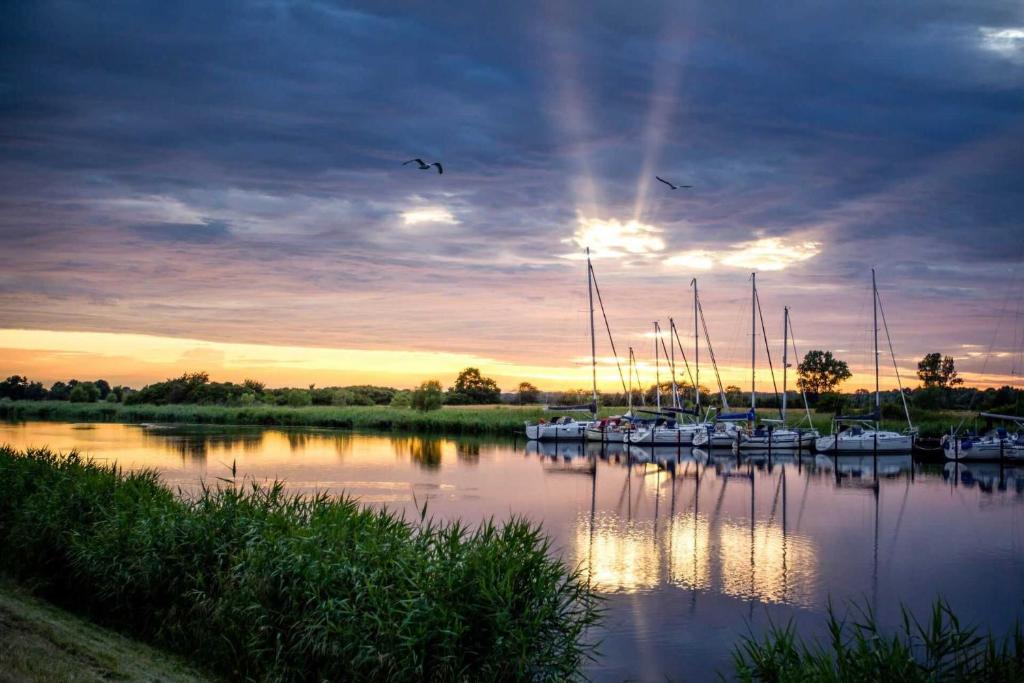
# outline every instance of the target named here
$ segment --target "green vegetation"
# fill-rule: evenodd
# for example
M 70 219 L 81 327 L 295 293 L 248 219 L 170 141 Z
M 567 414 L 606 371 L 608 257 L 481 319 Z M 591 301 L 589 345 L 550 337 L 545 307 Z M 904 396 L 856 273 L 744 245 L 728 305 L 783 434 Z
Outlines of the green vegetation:
M 386 406 L 358 407 L 313 406 L 305 407 L 274 406 L 146 405 L 20 401 L 10 402 L 0 401 L 0 419 L 15 420 L 43 420 L 73 422 L 116 422 L 133 423 L 148 422 L 298 427 L 305 426 L 338 429 L 352 429 L 457 435 L 509 435 L 522 431 L 524 421 L 551 415 L 538 407 L 453 407 L 425 412 L 404 408 L 391 408 Z
M 583 660 L 594 653 L 585 632 L 599 617 L 599 604 L 580 574 L 549 555 L 550 545 L 537 526 L 517 518 L 499 526 L 487 520 L 473 531 L 460 523 L 440 524 L 423 519 L 411 522 L 391 512 L 360 508 L 353 500 L 285 495 L 280 484 L 268 487 L 225 480 L 225 485 L 185 500 L 160 484 L 155 472 L 123 472 L 85 460 L 74 453 L 61 457 L 43 449 L 20 453 L 0 447 L 0 569 L 20 582 L 30 582 L 53 601 L 189 657 L 201 665 L 232 679 L 287 680 L 434 680 L 563 679 L 577 677 Z
M 419 411 L 424 412 L 438 410 L 442 407 L 443 397 L 440 381 L 431 380 L 422 383 L 412 394 L 410 403 L 412 407 Z
M 918 365 L 917 375 L 925 388 L 936 387 L 944 389 L 963 384 L 963 380 L 958 375 L 953 357 L 947 356 L 943 357 L 940 353 L 930 353 L 925 355 Z
M 815 396 L 828 392 L 833 392 L 839 384 L 852 376 L 847 363 L 834 357 L 831 351 L 809 350 L 798 366 L 798 387 L 808 394 Z
M 796 633 L 792 623 L 784 627 L 773 626 L 762 638 L 746 637 L 734 651 L 736 677 L 742 681 L 836 683 L 871 681 L 927 682 L 966 681 L 1010 682 L 1024 679 L 1024 636 L 1019 625 L 1009 637 L 1002 639 L 979 635 L 974 628 L 962 626 L 947 604 L 939 600 L 934 606 L 930 620 L 923 625 L 904 609 L 901 627 L 892 636 L 882 633 L 873 612 L 858 608 L 855 621 L 837 618 L 831 605 L 828 610 L 829 641 L 824 645 L 818 642 L 807 643 Z
M 445 396 L 445 403 L 450 405 L 491 404 L 500 402 L 500 390 L 497 384 L 493 379 L 482 376 L 478 368 L 469 367 L 460 372 L 455 382 Z
M 198 682 L 209 679 L 176 658 L 89 622 L 32 596 L 9 581 L 0 581 L 0 681 L 47 683 L 54 681 L 73 681 L 85 683 L 99 683 L 112 680 L 161 681 L 172 683 Z

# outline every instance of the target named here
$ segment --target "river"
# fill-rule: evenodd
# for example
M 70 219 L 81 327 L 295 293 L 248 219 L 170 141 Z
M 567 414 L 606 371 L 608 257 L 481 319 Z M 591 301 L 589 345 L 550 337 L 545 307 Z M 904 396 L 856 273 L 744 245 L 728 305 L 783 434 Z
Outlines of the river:
M 731 651 L 742 635 L 793 619 L 804 634 L 822 634 L 826 603 L 869 605 L 886 623 L 895 625 L 901 603 L 923 617 L 937 596 L 947 599 L 962 619 L 1001 633 L 1024 611 L 1024 469 L 1002 469 L 997 465 L 948 466 L 915 464 L 910 456 L 854 457 L 738 457 L 685 450 L 537 444 L 493 439 L 424 437 L 327 431 L 158 425 L 32 423 L 0 423 L 0 442 L 23 448 L 76 449 L 102 461 L 158 470 L 167 484 L 193 492 L 202 480 L 215 485 L 235 467 L 238 478 L 285 481 L 290 490 L 344 492 L 367 504 L 412 512 L 425 504 L 434 518 L 474 520 L 522 515 L 542 523 L 555 549 L 570 564 L 581 563 L 607 601 L 605 622 L 589 636 L 602 640 L 602 656 L 585 671 L 595 680 L 706 680 L 731 671 Z

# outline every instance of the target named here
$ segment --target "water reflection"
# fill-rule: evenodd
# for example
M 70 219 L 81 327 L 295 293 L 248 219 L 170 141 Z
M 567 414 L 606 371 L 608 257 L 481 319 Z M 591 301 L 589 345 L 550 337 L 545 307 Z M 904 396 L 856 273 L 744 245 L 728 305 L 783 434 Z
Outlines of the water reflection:
M 594 586 L 607 596 L 608 618 L 595 635 L 603 639 L 606 657 L 585 672 L 594 679 L 713 679 L 717 669 L 728 669 L 730 647 L 749 628 L 762 628 L 768 614 L 779 624 L 791 618 L 817 624 L 828 600 L 864 599 L 896 620 L 901 601 L 921 612 L 941 593 L 965 619 L 999 631 L 1011 625 L 1024 594 L 1024 468 L 985 463 L 920 464 L 903 455 L 817 457 L 787 453 L 743 453 L 564 442 L 518 444 L 501 440 L 366 434 L 319 430 L 24 423 L 0 425 L 0 443 L 82 450 L 92 457 L 128 468 L 155 468 L 169 485 L 187 490 L 226 474 L 234 462 L 241 478 L 284 481 L 290 491 L 344 493 L 367 503 L 413 514 L 425 504 L 434 518 L 478 520 L 523 515 L 542 523 L 556 553 L 587 571 Z

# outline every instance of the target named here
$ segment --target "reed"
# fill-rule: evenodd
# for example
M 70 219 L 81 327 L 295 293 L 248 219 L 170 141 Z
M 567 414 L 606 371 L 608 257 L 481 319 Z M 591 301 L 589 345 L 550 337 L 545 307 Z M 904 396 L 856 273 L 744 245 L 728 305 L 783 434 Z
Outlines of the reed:
M 562 679 L 579 677 L 580 665 L 596 651 L 585 635 L 600 616 L 600 606 L 580 572 L 553 558 L 549 542 L 538 526 L 521 519 L 470 528 L 461 523 L 435 524 L 423 515 L 411 521 L 392 512 L 362 508 L 350 499 L 285 494 L 281 485 L 263 486 L 228 478 L 190 498 L 165 488 L 153 471 L 126 472 L 91 462 L 74 453 L 63 456 L 42 449 L 21 453 L 0 446 L 0 569 L 59 603 L 185 655 L 207 668 L 233 679 L 288 680 L 431 680 Z
M 834 683 L 873 681 L 929 682 L 962 681 L 1010 682 L 1024 680 L 1024 635 L 1019 624 L 1005 639 L 981 634 L 975 628 L 962 625 L 947 603 L 939 599 L 934 605 L 928 621 L 920 622 L 904 607 L 900 625 L 893 634 L 884 633 L 872 611 L 863 607 L 853 607 L 852 618 L 839 618 L 830 603 L 828 610 L 828 640 L 807 642 L 797 634 L 791 622 L 784 626 L 772 625 L 762 637 L 747 636 L 734 649 L 735 678 L 742 681 Z

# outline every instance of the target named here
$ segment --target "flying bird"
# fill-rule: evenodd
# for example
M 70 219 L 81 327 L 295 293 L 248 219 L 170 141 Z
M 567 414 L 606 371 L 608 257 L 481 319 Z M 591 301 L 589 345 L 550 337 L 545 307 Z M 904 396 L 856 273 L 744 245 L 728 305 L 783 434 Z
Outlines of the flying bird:
M 673 190 L 680 189 L 680 188 L 689 189 L 693 187 L 692 185 L 676 185 L 660 177 L 656 176 L 657 180 L 663 183 Z
M 421 170 L 428 170 L 433 167 L 436 167 L 439 174 L 443 174 L 443 168 L 441 162 L 433 162 L 429 164 L 420 158 L 415 158 L 403 163 L 402 166 L 412 163 L 416 163 L 420 171 Z

